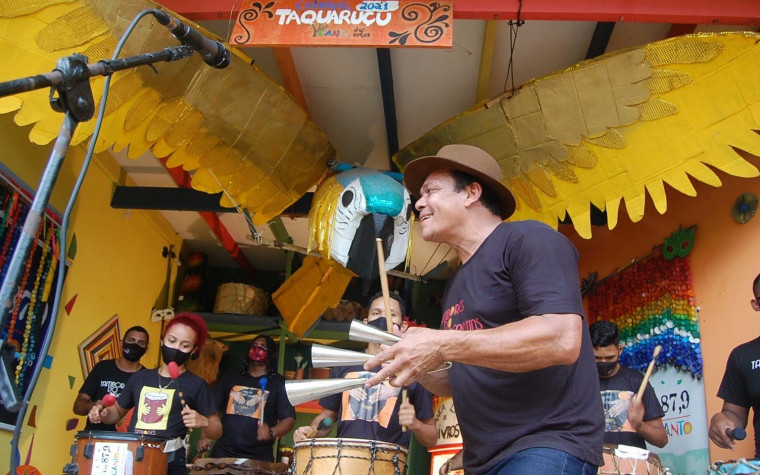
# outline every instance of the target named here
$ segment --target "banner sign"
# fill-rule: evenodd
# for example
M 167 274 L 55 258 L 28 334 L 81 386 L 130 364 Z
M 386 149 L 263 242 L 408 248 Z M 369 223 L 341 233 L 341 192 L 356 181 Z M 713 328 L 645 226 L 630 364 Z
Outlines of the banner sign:
M 277 0 L 268 2 L 244 0 L 229 41 L 231 46 L 268 46 L 275 47 L 308 46 L 412 47 L 448 48 L 452 47 L 453 1 L 361 1 L 355 0 L 333 1 L 301 0 Z
M 693 378 L 688 373 L 671 366 L 668 366 L 651 374 L 650 382 L 661 403 L 664 413 L 663 421 L 668 437 L 668 444 L 661 448 L 646 444 L 649 450 L 659 455 L 663 465 L 668 468 L 673 475 L 703 475 L 710 466 L 709 456 L 708 421 L 707 416 L 704 383 L 701 379 Z

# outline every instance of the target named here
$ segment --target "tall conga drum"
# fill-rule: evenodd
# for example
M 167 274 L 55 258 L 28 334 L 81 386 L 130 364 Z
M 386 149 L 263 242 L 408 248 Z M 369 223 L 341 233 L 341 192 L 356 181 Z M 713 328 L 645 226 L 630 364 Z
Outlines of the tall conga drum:
M 294 448 L 293 475 L 321 475 L 325 474 L 346 475 L 405 475 L 407 467 L 406 459 L 408 452 L 406 448 L 396 444 L 379 441 L 359 439 L 333 438 L 316 438 L 296 443 Z
M 128 433 L 104 431 L 79 431 L 75 436 L 74 442 L 71 447 L 72 462 L 66 465 L 63 470 L 63 474 L 96 475 L 108 473 L 129 473 L 133 475 L 150 475 L 166 473 L 171 454 L 164 453 L 164 448 L 168 439 L 163 437 L 133 433 Z

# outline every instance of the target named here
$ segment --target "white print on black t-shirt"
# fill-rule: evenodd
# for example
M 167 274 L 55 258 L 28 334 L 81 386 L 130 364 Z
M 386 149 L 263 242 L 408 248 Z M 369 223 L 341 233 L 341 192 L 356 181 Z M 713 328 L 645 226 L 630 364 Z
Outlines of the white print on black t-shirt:
M 125 387 L 125 383 L 117 381 L 100 381 L 100 387 L 106 388 L 106 390 L 109 394 L 113 394 L 114 396 L 118 398 Z

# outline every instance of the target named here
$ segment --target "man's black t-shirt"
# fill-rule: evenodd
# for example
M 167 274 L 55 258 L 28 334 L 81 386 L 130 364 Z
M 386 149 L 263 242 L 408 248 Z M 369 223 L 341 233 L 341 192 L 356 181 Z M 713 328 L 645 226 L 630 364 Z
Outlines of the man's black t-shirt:
M 334 411 L 338 414 L 338 437 L 343 438 L 365 439 L 392 443 L 405 447 L 410 447 L 411 431 L 403 432 L 398 420 L 398 411 L 401 404 L 401 388 L 394 387 L 385 381 L 371 388 L 358 388 L 322 398 L 319 402 L 322 407 Z M 414 406 L 417 419 L 424 420 L 433 418 L 432 394 L 418 383 L 413 383 L 408 388 L 408 400 Z M 348 378 L 371 377 L 376 373 L 364 370 L 362 366 L 349 366 L 347 367 L 336 367 L 331 370 L 330 378 Z
M 580 356 L 575 363 L 522 373 L 512 373 L 471 365 L 455 363 L 449 371 L 450 386 L 464 443 L 464 462 L 466 473 L 477 474 L 486 473 L 507 456 L 528 448 L 543 447 L 561 450 L 594 465 L 601 465 L 604 430 L 603 412 L 599 392 L 598 375 L 588 328 L 584 323 Z M 494 328 L 532 316 L 546 314 L 584 314 L 577 267 L 577 252 L 568 239 L 545 224 L 534 221 L 503 222 L 488 236 L 468 261 L 461 266 L 447 284 L 443 299 L 442 329 L 467 331 Z
M 760 417 L 758 413 L 760 406 L 760 337 L 736 347 L 729 356 L 722 382 L 717 393 L 718 397 L 729 403 L 749 409 L 753 408 L 753 425 L 755 436 L 755 458 L 760 457 Z
M 129 426 L 129 431 L 172 438 L 186 436 L 187 430 L 182 419 L 182 406 L 178 390 L 182 391 L 185 402 L 190 408 L 207 417 L 217 412 L 213 399 L 211 389 L 203 379 L 189 371 L 182 372 L 176 380 L 160 376 L 157 369 L 147 370 L 136 372 L 127 383 L 118 401 L 119 406 L 125 409 L 136 408 Z
M 107 394 L 112 394 L 117 398 L 121 395 L 126 383 L 135 372 L 126 372 L 119 369 L 114 359 L 99 361 L 91 370 L 81 387 L 79 393 L 87 394 L 93 402 L 100 400 Z M 116 424 L 92 423 L 88 418 L 85 426 L 85 430 L 103 431 L 116 431 Z
M 273 450 L 274 440 L 258 441 L 257 435 L 261 414 L 262 392 L 264 393 L 264 422 L 271 428 L 284 418 L 295 418 L 295 410 L 287 398 L 284 378 L 276 373 L 266 375 L 266 386 L 262 389 L 262 377 L 252 377 L 248 372 L 241 374 L 238 370 L 224 374 L 217 382 L 214 391 L 215 402 L 222 413 L 223 435 L 216 443 L 212 451 L 211 457 L 237 457 L 270 462 L 274 461 Z
M 605 413 L 605 431 L 604 442 L 610 444 L 622 444 L 646 449 L 646 442 L 643 437 L 637 434 L 628 421 L 628 411 L 632 396 L 637 393 L 644 376 L 639 372 L 620 365 L 616 374 L 609 378 L 600 378 L 601 397 Z M 651 384 L 647 383 L 643 396 L 644 414 L 643 421 L 664 417 L 663 409 Z

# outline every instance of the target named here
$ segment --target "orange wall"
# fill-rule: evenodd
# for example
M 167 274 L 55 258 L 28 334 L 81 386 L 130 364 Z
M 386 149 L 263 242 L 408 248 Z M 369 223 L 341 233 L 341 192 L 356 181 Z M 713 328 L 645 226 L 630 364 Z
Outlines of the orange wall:
M 605 227 L 594 227 L 592 240 L 583 240 L 568 226 L 561 229 L 576 245 L 580 253 L 580 274 L 582 279 L 595 270 L 601 279 L 636 258 L 643 257 L 679 227 L 697 226 L 695 244 L 690 256 L 703 353 L 708 424 L 710 417 L 721 409 L 722 401 L 716 396 L 728 355 L 736 345 L 760 336 L 760 313 L 754 312 L 750 306 L 752 281 L 760 271 L 760 213 L 743 226 L 732 219 L 731 208 L 737 196 L 748 190 L 760 195 L 760 179 L 746 179 L 731 177 L 718 172 L 723 184 L 719 189 L 695 182 L 697 197 L 688 197 L 668 188 L 668 211 L 660 216 L 649 199 L 644 219 L 638 223 L 631 223 L 624 208 L 620 210 L 619 223 L 612 232 Z M 748 437 L 738 444 L 734 452 L 718 448 L 710 442 L 710 461 L 734 459 L 741 457 L 752 458 L 754 454 L 754 441 L 750 415 Z

